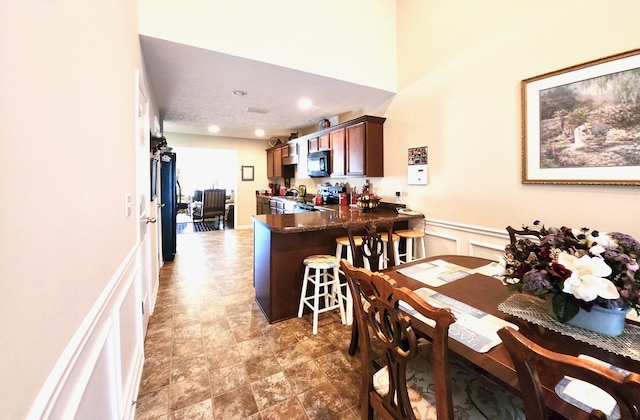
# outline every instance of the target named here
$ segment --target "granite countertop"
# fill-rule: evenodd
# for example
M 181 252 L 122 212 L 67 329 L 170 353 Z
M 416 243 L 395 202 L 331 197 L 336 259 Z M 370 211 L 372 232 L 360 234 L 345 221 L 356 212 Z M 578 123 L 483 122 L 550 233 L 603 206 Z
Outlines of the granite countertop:
M 351 206 L 344 206 L 327 204 L 320 207 L 331 210 L 332 211 L 317 211 L 300 213 L 255 215 L 251 216 L 253 221 L 269 228 L 272 232 L 283 233 L 294 233 L 321 230 L 331 228 L 337 228 L 346 224 L 359 223 L 363 223 L 370 220 L 391 221 L 400 221 L 425 218 L 423 214 L 415 215 L 407 215 L 398 213 L 392 203 L 381 203 L 381 205 L 375 212 L 369 213 L 365 213 L 358 209 Z

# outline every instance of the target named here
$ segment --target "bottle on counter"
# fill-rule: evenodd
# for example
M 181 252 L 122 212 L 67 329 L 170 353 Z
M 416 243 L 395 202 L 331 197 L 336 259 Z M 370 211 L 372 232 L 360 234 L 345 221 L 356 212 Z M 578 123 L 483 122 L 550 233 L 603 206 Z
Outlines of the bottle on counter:
M 370 193 L 370 184 L 368 178 L 365 182 L 365 183 L 362 188 L 362 194 L 366 194 Z

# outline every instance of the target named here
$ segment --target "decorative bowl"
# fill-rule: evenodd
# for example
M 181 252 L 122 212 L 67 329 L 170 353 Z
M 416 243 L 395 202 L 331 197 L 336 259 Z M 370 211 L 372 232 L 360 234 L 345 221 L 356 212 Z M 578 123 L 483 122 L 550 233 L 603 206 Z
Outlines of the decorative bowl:
M 357 206 L 362 209 L 363 212 L 374 212 L 378 206 L 381 198 L 367 195 L 363 195 L 365 196 L 360 196 L 357 200 Z

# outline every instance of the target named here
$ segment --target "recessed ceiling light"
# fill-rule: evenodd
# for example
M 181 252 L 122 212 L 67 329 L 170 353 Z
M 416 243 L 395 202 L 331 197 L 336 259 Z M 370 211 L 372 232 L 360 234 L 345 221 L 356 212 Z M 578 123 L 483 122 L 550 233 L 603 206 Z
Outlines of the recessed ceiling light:
M 255 130 L 255 135 L 259 137 L 261 137 L 265 135 L 265 133 L 263 129 L 259 129 Z
M 238 96 L 238 97 L 242 96 L 246 96 L 247 94 L 247 92 L 240 90 L 236 90 L 232 91 L 232 93 L 233 96 Z
M 221 130 L 220 129 L 217 125 L 211 125 L 208 127 L 208 131 L 212 133 L 217 133 Z
M 303 98 L 298 101 L 298 107 L 301 109 L 306 110 L 311 108 L 312 106 L 312 101 L 306 98 Z

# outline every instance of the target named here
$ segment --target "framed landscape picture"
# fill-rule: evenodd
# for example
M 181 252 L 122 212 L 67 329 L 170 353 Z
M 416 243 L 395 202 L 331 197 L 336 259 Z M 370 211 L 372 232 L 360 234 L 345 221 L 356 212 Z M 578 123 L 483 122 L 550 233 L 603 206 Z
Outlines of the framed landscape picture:
M 640 50 L 634 50 L 527 79 L 521 82 L 523 121 L 522 182 L 545 184 L 595 184 L 640 185 Z

